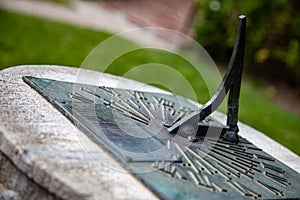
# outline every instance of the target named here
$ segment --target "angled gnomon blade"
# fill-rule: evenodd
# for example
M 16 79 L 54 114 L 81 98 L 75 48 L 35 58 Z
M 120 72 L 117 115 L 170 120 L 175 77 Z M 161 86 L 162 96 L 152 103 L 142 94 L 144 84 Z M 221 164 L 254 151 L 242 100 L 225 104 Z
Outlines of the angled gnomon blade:
M 239 130 L 237 125 L 238 119 L 239 95 L 240 93 L 244 54 L 245 48 L 246 24 L 246 17 L 242 14 L 239 18 L 238 24 L 237 35 L 234 48 L 227 70 L 221 83 L 219 87 L 215 93 L 209 101 L 200 108 L 200 110 L 182 119 L 169 128 L 168 129 L 169 132 L 177 133 L 187 137 L 193 136 L 194 137 L 201 136 L 205 136 L 208 129 L 214 129 L 214 131 L 219 131 L 222 137 L 227 140 L 231 142 L 238 143 L 238 136 L 237 134 Z M 201 122 L 218 108 L 223 101 L 228 92 L 229 94 L 227 109 L 227 123 L 225 127 L 217 127 Z

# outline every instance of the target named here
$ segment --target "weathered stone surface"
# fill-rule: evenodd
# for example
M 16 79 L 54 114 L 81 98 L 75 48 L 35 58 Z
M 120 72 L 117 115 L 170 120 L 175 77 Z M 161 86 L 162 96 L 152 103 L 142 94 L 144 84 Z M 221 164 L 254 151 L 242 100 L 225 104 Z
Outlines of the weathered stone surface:
M 38 200 L 43 199 L 52 200 L 57 199 L 53 194 L 49 193 L 49 191 L 44 188 L 43 188 L 33 181 L 25 174 L 20 171 L 4 154 L 0 152 L 0 182 L 2 185 L 0 184 L 0 199 L 10 200 L 29 199 L 36 199 Z M 11 188 L 12 189 L 7 189 L 7 188 Z M 21 194 L 21 198 L 20 196 L 19 194 Z
M 122 78 L 96 72 L 65 67 L 55 66 L 20 66 L 7 69 L 0 72 L 0 151 L 0 165 L 1 169 L 0 182 L 7 193 L 14 198 L 30 196 L 41 199 L 130 199 L 156 199 L 155 195 L 153 194 L 131 175 L 107 153 L 91 141 L 46 100 L 22 81 L 22 76 L 34 76 L 64 81 L 103 85 L 112 87 L 117 86 L 126 89 L 138 89 L 157 92 L 162 91 L 145 85 L 144 84 Z M 240 134 L 254 144 L 290 167 L 300 172 L 300 158 L 290 151 L 261 133 L 245 125 L 240 123 Z M 224 122 L 225 115 L 215 112 L 214 117 Z M 31 188 L 30 192 L 24 188 Z M 101 83 L 98 82 L 101 76 Z
M 76 77 L 77 69 L 71 68 L 48 66 L 23 66 L 4 70 L 0 72 L 0 91 L 1 95 L 0 102 L 0 148 L 6 158 L 11 159 L 11 164 L 7 165 L 1 162 L 0 166 L 11 169 L 13 164 L 21 174 L 12 176 L 16 172 L 3 172 L 8 174 L 2 184 L 7 188 L 18 192 L 20 196 L 25 197 L 29 191 L 18 191 L 19 186 L 24 189 L 32 188 L 31 196 L 39 196 L 39 190 L 25 185 L 10 184 L 11 181 L 20 181 L 24 175 L 35 185 L 38 185 L 48 191 L 49 200 L 51 195 L 63 199 L 155 199 L 156 197 L 127 172 L 113 169 L 123 169 L 114 159 L 88 139 L 58 111 L 41 96 L 22 81 L 21 76 L 29 75 L 68 81 L 75 81 Z M 112 83 L 117 78 L 107 75 L 108 83 Z M 100 163 L 95 157 L 102 158 Z M 83 145 L 82 140 L 86 140 Z
M 10 190 L 6 188 L 2 185 L 0 183 L 0 199 L 5 200 L 18 200 L 20 199 L 19 195 L 15 192 L 16 191 Z

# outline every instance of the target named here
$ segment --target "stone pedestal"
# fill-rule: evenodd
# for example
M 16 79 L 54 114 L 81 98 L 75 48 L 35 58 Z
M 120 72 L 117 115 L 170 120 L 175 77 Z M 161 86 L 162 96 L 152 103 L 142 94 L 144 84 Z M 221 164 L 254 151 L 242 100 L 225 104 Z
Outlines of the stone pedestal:
M 22 76 L 33 76 L 69 82 L 78 82 L 90 85 L 102 73 L 85 70 L 79 71 L 85 75 L 84 79 L 78 76 L 79 69 L 75 68 L 56 66 L 19 66 L 6 69 L 0 72 L 0 192 L 0 196 L 9 199 L 158 199 L 155 195 L 140 182 L 123 168 L 113 157 L 94 143 L 46 100 L 22 80 Z M 240 135 L 252 143 L 299 173 L 300 169 L 300 158 L 286 148 L 254 129 L 240 123 Z M 99 84 L 112 87 L 117 85 L 127 89 L 141 88 L 148 91 L 160 92 L 164 91 L 130 80 L 110 75 L 104 74 L 102 80 Z M 220 121 L 224 121 L 225 116 L 217 112 L 212 115 Z M 101 158 L 100 162 L 94 157 Z

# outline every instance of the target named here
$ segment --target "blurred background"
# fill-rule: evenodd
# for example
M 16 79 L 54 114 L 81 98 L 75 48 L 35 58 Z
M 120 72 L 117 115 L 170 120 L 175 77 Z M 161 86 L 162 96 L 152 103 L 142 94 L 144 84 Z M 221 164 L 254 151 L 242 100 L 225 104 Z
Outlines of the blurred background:
M 223 74 L 231 56 L 236 34 L 237 18 L 241 13 L 247 15 L 247 39 L 244 74 L 240 103 L 240 121 L 256 128 L 290 149 L 300 155 L 300 83 L 300 0 L 253 0 L 249 1 L 227 0 L 84 0 L 0 0 L 0 70 L 14 65 L 33 64 L 53 64 L 80 67 L 86 56 L 102 41 L 119 32 L 141 27 L 162 27 L 177 31 L 192 37 L 208 51 Z M 177 68 L 190 65 L 182 59 L 166 52 L 149 50 L 141 52 L 137 51 L 123 56 L 111 65 L 107 72 L 118 75 L 122 75 L 131 67 L 151 62 L 160 63 Z M 123 40 L 123 42 L 141 44 L 150 43 L 190 52 L 187 46 L 166 35 L 146 32 Z M 195 91 L 199 91 L 199 100 L 202 104 L 210 98 L 206 88 L 193 75 L 193 71 L 183 70 L 182 72 L 189 81 Z

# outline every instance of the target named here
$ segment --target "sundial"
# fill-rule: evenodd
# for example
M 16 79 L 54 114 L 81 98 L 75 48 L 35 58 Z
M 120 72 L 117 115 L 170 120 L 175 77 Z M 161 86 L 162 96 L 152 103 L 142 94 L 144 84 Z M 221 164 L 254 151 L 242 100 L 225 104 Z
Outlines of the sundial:
M 162 199 L 223 199 L 227 198 L 240 199 L 296 199 L 300 197 L 299 181 L 300 175 L 244 138 L 238 135 L 238 105 L 242 73 L 245 39 L 246 18 L 240 15 L 235 47 L 226 73 L 220 86 L 214 95 L 207 103 L 200 107 L 183 97 L 172 94 L 166 94 L 129 90 L 76 83 L 76 89 L 73 83 L 24 75 L 23 80 L 43 96 L 51 103 L 95 143 L 108 152 L 139 180 Z M 227 122 L 225 126 L 210 116 L 222 102 L 228 93 Z

